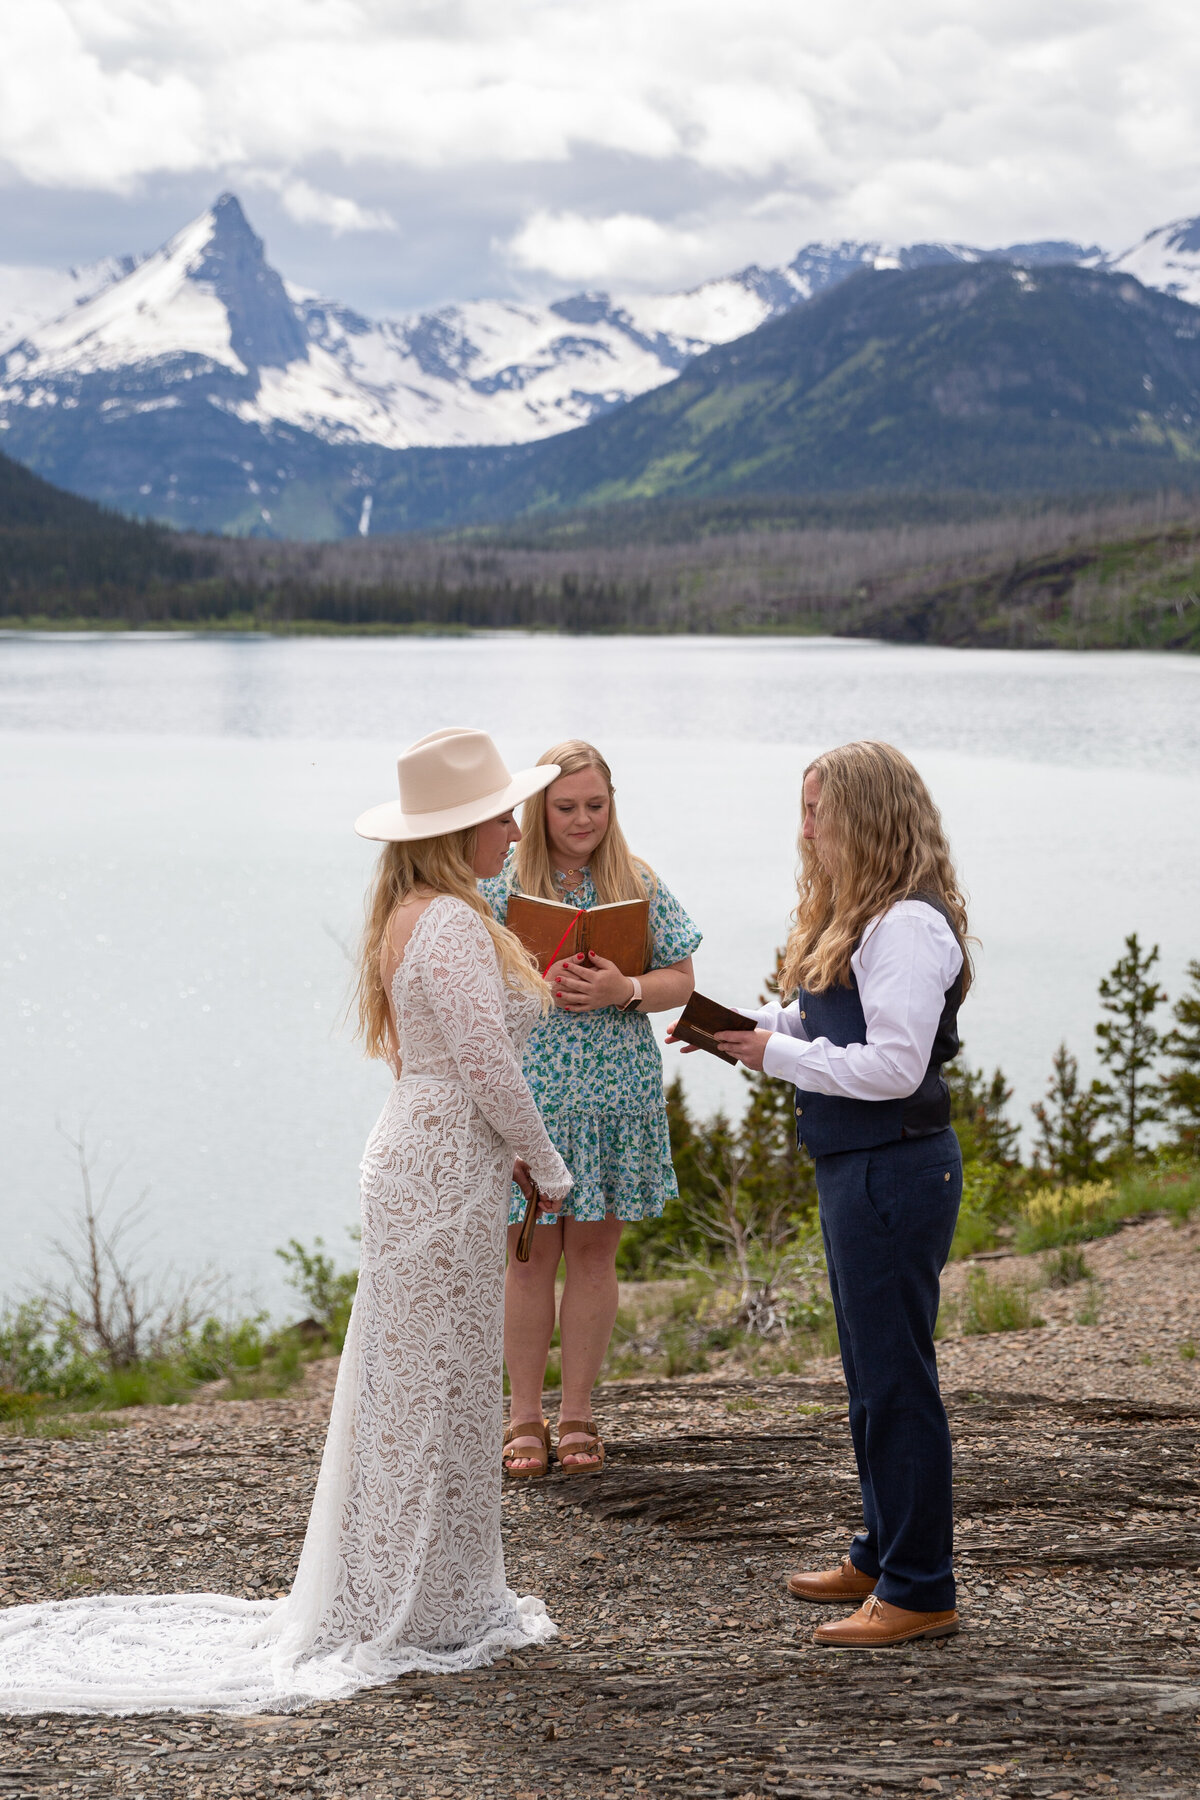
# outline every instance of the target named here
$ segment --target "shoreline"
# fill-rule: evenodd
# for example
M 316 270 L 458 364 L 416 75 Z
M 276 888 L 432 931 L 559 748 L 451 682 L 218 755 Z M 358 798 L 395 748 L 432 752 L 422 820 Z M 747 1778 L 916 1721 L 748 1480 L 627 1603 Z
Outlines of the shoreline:
M 952 642 L 830 630 L 824 625 L 748 624 L 736 629 L 725 623 L 713 628 L 688 627 L 635 629 L 629 625 L 588 630 L 548 624 L 485 626 L 417 622 L 409 624 L 346 624 L 309 620 L 271 622 L 257 619 L 166 620 L 142 623 L 88 618 L 52 619 L 32 614 L 28 619 L 0 616 L 0 641 L 131 638 L 179 640 L 225 638 L 242 641 L 300 638 L 350 639 L 365 638 L 411 638 L 455 640 L 557 638 L 576 640 L 626 638 L 688 640 L 804 640 L 849 646 L 1021 652 L 1039 656 L 1054 651 L 1085 655 L 1126 654 L 1159 655 L 1183 660 L 1200 655 L 1200 644 L 1160 644 L 1141 641 L 1075 643 L 1046 638 L 1036 642 L 1001 643 L 989 638 L 976 641 L 959 638 Z

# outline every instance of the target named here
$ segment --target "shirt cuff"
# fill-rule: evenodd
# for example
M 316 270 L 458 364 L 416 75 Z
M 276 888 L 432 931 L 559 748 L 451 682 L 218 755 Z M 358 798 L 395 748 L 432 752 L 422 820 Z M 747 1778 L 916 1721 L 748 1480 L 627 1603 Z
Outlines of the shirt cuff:
M 798 1040 L 780 1032 L 772 1032 L 764 1050 L 762 1070 L 770 1076 L 799 1084 L 803 1071 L 804 1053 L 808 1046 L 806 1040 Z

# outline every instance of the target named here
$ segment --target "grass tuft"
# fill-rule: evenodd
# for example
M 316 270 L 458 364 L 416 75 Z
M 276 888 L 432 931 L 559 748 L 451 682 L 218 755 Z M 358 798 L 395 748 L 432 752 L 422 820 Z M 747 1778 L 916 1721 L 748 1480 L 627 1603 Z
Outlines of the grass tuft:
M 1045 1259 L 1043 1266 L 1043 1273 L 1047 1287 L 1054 1289 L 1065 1289 L 1079 1282 L 1092 1279 L 1093 1273 L 1080 1249 L 1072 1245 L 1063 1245 Z
M 968 1274 L 961 1310 L 961 1329 L 964 1336 L 979 1335 L 1041 1327 L 1046 1322 L 1034 1312 L 1028 1289 L 1020 1284 L 990 1278 L 982 1269 L 972 1268 Z

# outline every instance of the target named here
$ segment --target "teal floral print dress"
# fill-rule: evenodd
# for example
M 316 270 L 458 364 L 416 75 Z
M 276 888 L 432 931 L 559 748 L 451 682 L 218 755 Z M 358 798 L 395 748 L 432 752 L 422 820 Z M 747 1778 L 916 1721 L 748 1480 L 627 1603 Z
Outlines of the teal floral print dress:
M 523 1070 L 550 1138 L 575 1179 L 561 1214 L 585 1222 L 601 1222 L 609 1213 L 626 1222 L 662 1216 L 665 1201 L 678 1193 L 669 1144 L 661 1057 L 649 1016 L 608 1007 L 580 1014 L 556 1008 L 529 1033 Z M 701 933 L 660 879 L 650 894 L 650 930 L 654 946 L 649 968 L 660 969 L 689 957 L 701 942 Z M 506 923 L 508 897 L 519 890 L 513 851 L 500 875 L 479 883 L 497 921 Z M 587 870 L 580 887 L 572 889 L 569 904 L 592 908 L 598 900 Z M 514 1184 L 509 1222 L 519 1222 L 526 1203 Z

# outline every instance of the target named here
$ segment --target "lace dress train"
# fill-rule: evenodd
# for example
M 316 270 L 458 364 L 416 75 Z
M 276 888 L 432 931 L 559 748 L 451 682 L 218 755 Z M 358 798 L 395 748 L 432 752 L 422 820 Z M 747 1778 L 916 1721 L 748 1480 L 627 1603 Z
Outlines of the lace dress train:
M 420 916 L 392 985 L 402 1066 L 366 1148 L 362 1169 L 362 1255 L 359 1285 L 340 1366 L 327 1439 L 295 1584 L 283 1601 L 263 1602 L 216 1595 L 106 1596 L 19 1607 L 0 1613 L 0 1712 L 129 1712 L 159 1710 L 279 1711 L 346 1694 L 412 1670 L 449 1672 L 480 1666 L 509 1649 L 542 1641 L 556 1632 L 540 1599 L 515 1595 L 506 1585 L 500 1530 L 501 1380 L 504 1242 L 512 1159 L 522 1155 L 546 1192 L 562 1193 L 571 1179 L 548 1139 L 520 1071 L 520 1056 L 537 1002 L 502 985 L 492 941 L 479 917 L 461 901 L 442 896 Z

